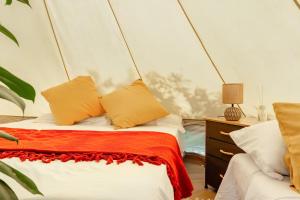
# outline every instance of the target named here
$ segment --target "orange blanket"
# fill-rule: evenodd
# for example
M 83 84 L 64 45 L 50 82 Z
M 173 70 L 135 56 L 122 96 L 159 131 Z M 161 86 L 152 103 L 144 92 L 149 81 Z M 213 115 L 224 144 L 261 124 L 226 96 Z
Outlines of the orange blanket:
M 144 161 L 156 165 L 166 164 L 167 168 L 167 172 L 174 189 L 174 195 L 176 200 L 190 196 L 193 189 L 193 187 L 189 178 L 182 159 L 181 154 L 176 138 L 170 134 L 155 132 L 124 132 L 112 132 L 63 130 L 36 130 L 24 129 L 0 128 L 0 129 L 9 133 L 19 139 L 19 144 L 2 139 L 0 139 L 0 158 L 4 158 L 19 157 L 22 161 L 27 160 L 33 161 L 40 160 L 46 164 L 54 160 L 58 160 L 65 162 L 70 160 L 81 161 L 98 161 L 104 159 L 109 164 L 115 160 L 118 164 L 130 160 L 134 163 L 142 166 Z

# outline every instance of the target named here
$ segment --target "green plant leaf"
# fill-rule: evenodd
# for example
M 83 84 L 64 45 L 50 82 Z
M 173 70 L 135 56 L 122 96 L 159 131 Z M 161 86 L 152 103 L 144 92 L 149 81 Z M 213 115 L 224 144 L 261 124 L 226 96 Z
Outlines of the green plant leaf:
M 17 142 L 18 144 L 18 139 L 15 137 L 3 131 L 0 131 L 0 138 L 3 138 L 8 140 Z
M 31 7 L 30 2 L 29 4 L 29 0 L 16 0 L 27 5 L 30 7 Z
M 43 195 L 38 189 L 34 182 L 28 177 L 22 173 L 6 164 L 4 162 L 0 161 L 0 172 L 1 172 L 6 175 L 10 177 L 20 184 L 22 186 L 31 193 L 34 194 L 38 194 Z
M 18 198 L 15 193 L 4 181 L 0 180 L 0 199 L 7 200 L 18 200 Z
M 0 98 L 7 100 L 13 103 L 19 107 L 22 110 L 23 114 L 26 106 L 25 103 L 17 94 L 5 87 L 1 85 L 0 86 Z
M 13 41 L 19 46 L 19 44 L 16 38 L 10 31 L 0 24 L 0 32 L 5 35 L 5 36 L 9 38 Z
M 6 0 L 6 4 L 5 2 L 6 5 L 11 5 L 12 4 L 12 0 Z
M 20 79 L 5 69 L 0 66 L 0 81 L 2 82 L 13 91 L 21 97 L 25 99 L 32 100 L 34 103 L 34 101 L 36 94 L 34 89 L 31 85 Z

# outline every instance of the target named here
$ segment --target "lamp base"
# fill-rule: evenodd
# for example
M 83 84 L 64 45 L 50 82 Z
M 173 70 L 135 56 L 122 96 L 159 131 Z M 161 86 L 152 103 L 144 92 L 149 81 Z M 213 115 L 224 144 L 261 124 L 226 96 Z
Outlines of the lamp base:
M 240 120 L 241 116 L 241 112 L 240 109 L 232 106 L 233 107 L 229 107 L 225 110 L 224 115 L 225 119 L 228 121 L 236 121 Z

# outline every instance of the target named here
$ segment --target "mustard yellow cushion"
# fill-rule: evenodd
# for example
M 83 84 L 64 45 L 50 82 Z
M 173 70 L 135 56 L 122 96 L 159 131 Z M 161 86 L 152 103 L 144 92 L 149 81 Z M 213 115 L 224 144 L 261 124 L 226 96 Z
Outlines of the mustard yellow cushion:
M 146 123 L 151 121 L 165 116 L 169 114 L 163 106 L 158 102 L 153 94 L 149 90 L 145 85 L 142 80 L 137 80 L 130 85 L 117 90 L 101 98 L 101 103 L 107 115 L 112 121 L 115 126 L 119 128 L 127 128 L 132 127 Z
M 300 103 L 275 103 L 273 105 L 276 116 L 278 120 L 281 131 L 288 149 L 288 151 L 284 158 L 287 165 L 290 171 L 291 183 L 299 193 L 300 191 Z
M 97 92 L 95 84 L 91 77 L 87 76 L 80 76 L 70 81 L 46 90 L 42 92 L 42 94 L 48 102 L 53 115 L 57 123 L 61 125 L 71 125 L 75 123 L 90 117 L 94 116 L 98 116 L 104 113 L 104 111 L 100 103 L 99 97 L 99 93 Z

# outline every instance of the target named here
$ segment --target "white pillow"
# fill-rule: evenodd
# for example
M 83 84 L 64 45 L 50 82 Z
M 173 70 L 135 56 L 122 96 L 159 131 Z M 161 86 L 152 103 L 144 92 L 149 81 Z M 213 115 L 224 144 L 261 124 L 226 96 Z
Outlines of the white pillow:
M 48 114 L 42 114 L 42 115 L 38 117 L 33 120 L 34 123 L 55 123 L 55 120 L 52 114 L 50 113 L 46 113 Z
M 182 124 L 182 118 L 179 116 L 174 114 L 170 114 L 166 116 L 156 120 L 149 122 L 144 125 L 149 126 L 162 126 L 173 127 L 177 128 L 180 133 L 184 133 L 185 131 L 185 130 Z
M 98 117 L 94 117 L 88 118 L 76 124 L 84 125 L 101 126 L 110 126 L 111 122 L 104 116 L 100 116 Z M 56 124 L 55 120 L 52 114 L 50 113 L 46 114 L 44 114 L 40 116 L 33 120 L 34 123 L 45 123 Z
M 284 179 L 282 175 L 288 175 L 288 170 L 285 165 L 284 160 L 284 156 L 286 152 L 286 147 L 280 132 L 279 126 L 277 121 L 274 120 L 262 123 L 261 123 L 248 127 L 235 131 L 231 132 L 230 135 L 234 142 L 242 149 L 251 156 L 254 161 L 261 170 L 266 174 L 271 177 L 280 180 Z

